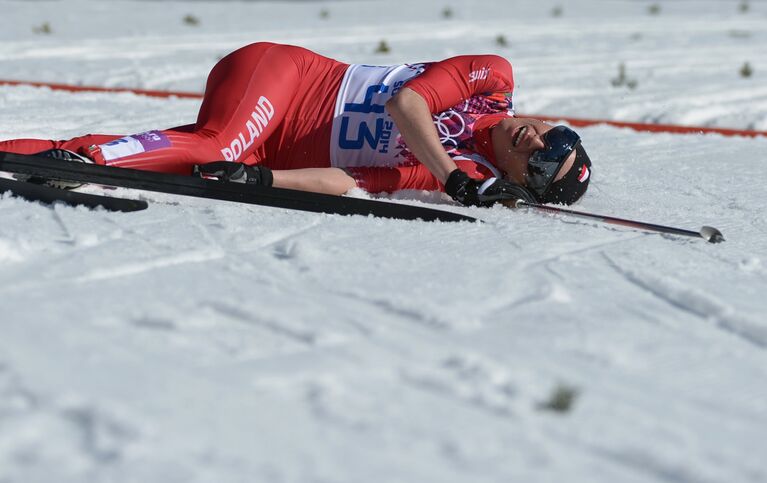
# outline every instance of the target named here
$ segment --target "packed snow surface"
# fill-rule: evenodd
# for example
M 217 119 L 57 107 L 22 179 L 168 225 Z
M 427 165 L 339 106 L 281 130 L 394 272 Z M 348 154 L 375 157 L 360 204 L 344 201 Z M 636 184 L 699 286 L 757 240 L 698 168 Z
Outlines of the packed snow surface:
M 128 215 L 33 203 L 0 196 L 0 482 L 596 482 L 762 483 L 767 477 L 763 446 L 767 429 L 767 222 L 765 203 L 767 138 L 655 134 L 598 126 L 579 130 L 595 165 L 590 192 L 576 208 L 697 230 L 702 225 L 718 226 L 728 240 L 722 244 L 646 233 L 570 218 L 503 209 L 466 209 L 424 192 L 399 194 L 396 200 L 472 214 L 486 223 L 430 223 L 322 215 L 124 190 L 115 193 L 150 200 L 150 209 Z M 0 1 L 0 78 L 201 92 L 208 71 L 223 54 L 250 42 L 266 40 L 298 44 L 343 61 L 377 64 L 432 60 L 459 54 L 496 52 L 512 60 L 517 84 L 516 106 L 523 113 L 767 130 L 767 1 L 386 1 L 284 2 L 20 1 Z M 0 140 L 21 137 L 65 138 L 90 132 L 129 133 L 193 122 L 200 101 L 0 86 Z M 375 53 L 382 40 L 390 52 Z

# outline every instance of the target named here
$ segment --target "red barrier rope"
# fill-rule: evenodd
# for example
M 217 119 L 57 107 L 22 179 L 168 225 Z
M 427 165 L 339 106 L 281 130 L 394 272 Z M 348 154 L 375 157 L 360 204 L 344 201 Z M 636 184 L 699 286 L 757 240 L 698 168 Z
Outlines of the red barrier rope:
M 520 115 L 520 117 L 528 117 L 546 121 L 565 121 L 576 127 L 581 127 L 602 124 L 618 127 L 629 128 L 636 131 L 676 133 L 687 134 L 693 133 L 718 134 L 726 136 L 743 136 L 748 137 L 767 136 L 767 132 L 763 131 L 695 126 L 687 126 L 667 124 L 658 124 L 627 122 L 596 119 L 575 118 L 551 116 L 525 115 Z
M 527 117 L 547 121 L 565 121 L 576 127 L 582 127 L 602 124 L 645 132 L 659 132 L 689 134 L 693 133 L 702 134 L 719 134 L 725 136 L 743 136 L 748 137 L 767 136 L 767 132 L 763 131 L 705 127 L 699 126 L 686 126 L 667 124 L 656 124 L 616 121 L 597 119 L 574 118 L 559 116 L 521 115 L 519 117 Z M 27 85 L 35 87 L 44 87 L 54 90 L 59 90 L 73 92 L 90 92 L 131 93 L 152 97 L 167 98 L 173 97 L 180 98 L 199 99 L 203 97 L 201 93 L 122 88 L 110 88 L 90 86 L 78 86 L 63 84 L 39 82 L 0 80 L 0 85 Z
M 10 85 L 12 86 L 25 85 L 36 87 L 44 87 L 53 90 L 59 90 L 73 92 L 95 92 L 118 93 L 132 93 L 152 97 L 169 98 L 171 97 L 201 99 L 203 94 L 188 92 L 181 92 L 124 88 L 111 88 L 91 86 L 79 86 L 64 84 L 41 82 L 18 81 L 0 80 L 0 85 Z

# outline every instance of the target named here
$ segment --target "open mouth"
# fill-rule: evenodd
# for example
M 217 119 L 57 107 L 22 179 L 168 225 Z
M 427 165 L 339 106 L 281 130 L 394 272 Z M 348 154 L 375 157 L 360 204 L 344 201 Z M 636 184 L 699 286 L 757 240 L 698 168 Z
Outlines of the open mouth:
M 521 126 L 523 127 L 519 128 L 513 136 L 512 141 L 512 146 L 517 147 L 519 143 L 525 134 L 528 128 L 528 126 Z

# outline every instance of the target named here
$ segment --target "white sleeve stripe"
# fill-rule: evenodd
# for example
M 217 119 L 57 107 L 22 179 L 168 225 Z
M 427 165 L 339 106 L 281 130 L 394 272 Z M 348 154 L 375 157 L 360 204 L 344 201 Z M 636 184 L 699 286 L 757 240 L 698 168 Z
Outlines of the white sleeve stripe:
M 497 178 L 493 177 L 491 177 L 484 181 L 480 186 L 478 190 L 479 195 L 484 194 L 485 190 L 497 180 Z

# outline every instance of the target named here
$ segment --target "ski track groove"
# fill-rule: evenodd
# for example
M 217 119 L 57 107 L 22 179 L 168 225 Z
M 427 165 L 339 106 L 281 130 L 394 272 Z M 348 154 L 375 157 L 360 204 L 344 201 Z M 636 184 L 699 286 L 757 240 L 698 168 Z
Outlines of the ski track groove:
M 339 297 L 344 300 L 349 300 L 366 305 L 385 315 L 393 315 L 399 320 L 404 319 L 425 328 L 432 329 L 445 330 L 451 328 L 453 324 L 436 316 L 420 312 L 416 309 L 400 307 L 397 303 L 381 297 L 376 297 L 358 292 L 346 291 L 333 288 L 317 281 L 317 288 L 323 290 L 324 293 L 335 297 Z M 352 327 L 363 335 L 368 336 L 372 335 L 373 331 L 369 328 L 362 324 L 356 323 L 351 323 Z M 300 268 L 294 264 L 295 269 L 300 271 Z
M 415 309 L 404 308 L 389 300 L 355 292 L 332 289 L 320 280 L 316 280 L 316 286 L 328 294 L 362 303 L 377 309 L 385 314 L 393 315 L 399 318 L 404 318 L 425 327 L 443 330 L 453 326 L 450 322 L 431 315 L 422 313 Z M 279 248 L 274 255 L 277 260 L 289 260 L 296 271 L 296 277 L 307 277 L 302 268 L 297 264 L 295 259 L 290 253 L 290 248 L 280 248 L 288 242 L 321 226 L 325 223 L 323 219 L 317 219 L 310 224 L 294 230 L 283 232 L 262 242 L 255 248 L 249 248 L 241 253 L 250 253 L 272 247 Z M 366 336 L 371 335 L 371 330 L 361 324 L 352 324 L 354 329 Z
M 138 275 L 155 270 L 163 268 L 191 263 L 200 263 L 223 259 L 226 254 L 220 251 L 213 251 L 206 249 L 201 250 L 192 250 L 172 255 L 162 256 L 150 260 L 142 261 L 136 261 L 111 267 L 100 269 L 95 269 L 80 276 L 71 279 L 73 282 L 82 283 L 101 281 L 118 278 Z
M 523 294 L 510 302 L 494 306 L 484 306 L 484 310 L 481 314 L 482 321 L 493 320 L 499 314 L 508 314 L 527 305 L 550 300 L 556 296 L 557 284 L 547 282 L 535 285 L 533 290 Z M 561 279 L 560 275 L 552 271 L 547 263 L 545 268 L 549 271 L 556 277 Z
M 597 455 L 604 456 L 610 461 L 633 472 L 651 477 L 656 481 L 680 483 L 721 483 L 718 479 L 705 478 L 686 467 L 683 463 L 674 463 L 661 461 L 658 457 L 653 455 L 644 448 L 634 448 L 623 450 L 616 448 L 606 448 L 596 447 L 591 450 Z
M 200 231 L 202 235 L 209 245 L 215 247 L 218 251 L 225 252 L 225 248 L 221 245 L 220 241 L 213 236 L 209 227 L 204 224 L 198 220 L 196 216 L 189 216 L 189 223 Z M 206 210 L 208 215 L 215 215 L 212 209 L 210 210 Z
M 201 307 L 207 307 L 219 313 L 228 318 L 233 319 L 250 326 L 256 326 L 276 335 L 284 337 L 308 347 L 316 346 L 319 340 L 317 333 L 309 330 L 301 330 L 285 326 L 282 322 L 259 317 L 245 310 L 228 303 L 213 301 L 207 301 L 201 304 Z
M 577 433 L 571 432 L 567 426 L 548 425 L 549 416 L 539 408 L 540 401 L 524 389 L 524 385 L 515 380 L 508 368 L 493 361 L 469 353 L 453 352 L 437 362 L 437 366 L 402 369 L 397 373 L 401 382 L 414 390 L 428 394 L 438 399 L 448 398 L 454 403 L 474 410 L 493 420 L 496 431 L 503 433 L 510 430 L 505 425 L 513 425 L 515 429 L 532 423 L 527 417 L 532 413 L 538 413 L 536 425 L 546 425 L 545 445 L 551 453 L 576 452 L 600 465 L 608 464 L 633 475 L 647 475 L 662 481 L 672 481 L 682 483 L 710 482 L 714 480 L 701 480 L 681 466 L 663 462 L 649 452 L 638 458 L 650 463 L 648 467 L 630 464 L 634 454 L 611 449 L 607 450 L 595 445 Z M 550 446 L 557 447 L 558 451 L 552 451 Z
M 280 264 L 276 270 L 286 274 L 284 261 L 289 262 L 288 266 L 292 268 L 294 277 L 299 280 L 285 280 L 281 278 L 272 278 L 268 281 L 272 287 L 279 288 L 280 293 L 290 293 L 299 281 L 304 282 L 310 276 L 303 266 L 298 263 L 290 248 L 284 248 L 283 244 L 288 244 L 292 239 L 320 226 L 324 222 L 316 221 L 310 226 L 306 226 L 294 231 L 285 232 L 263 245 L 263 248 L 275 247 L 276 251 L 272 255 Z M 344 317 L 343 322 L 357 334 L 365 338 L 371 337 L 375 331 L 367 325 Z M 349 299 L 344 294 L 331 291 L 322 281 L 314 278 L 314 286 L 322 292 L 316 295 L 327 305 L 329 296 Z M 231 274 L 240 278 L 244 284 L 251 280 L 249 271 L 250 267 L 244 270 L 241 265 L 230 266 Z M 238 309 L 241 319 L 248 319 L 248 314 Z M 260 251 L 260 249 L 247 249 L 244 253 Z M 364 303 L 366 301 L 358 301 Z
M 642 232 L 632 236 L 625 236 L 612 240 L 605 240 L 581 246 L 558 252 L 552 255 L 548 255 L 525 263 L 522 268 L 524 270 L 529 270 L 541 265 L 547 265 L 560 260 L 565 257 L 578 254 L 583 253 L 613 245 L 619 244 L 641 238 L 653 233 Z M 608 230 L 613 230 L 617 233 L 628 233 L 625 231 L 607 227 Z M 575 222 L 579 224 L 587 224 L 589 223 Z
M 669 305 L 698 318 L 712 322 L 721 329 L 760 349 L 767 349 L 767 326 L 763 326 L 746 316 L 739 314 L 732 308 L 724 304 L 709 294 L 696 289 L 690 288 L 683 283 L 672 279 L 668 275 L 665 279 L 622 267 L 603 251 L 602 255 L 612 269 L 633 285 Z
M 7 416 L 13 416 L 21 412 L 32 410 L 40 406 L 41 402 L 40 397 L 26 386 L 12 366 L 4 363 L 0 363 L 0 420 Z
M 403 330 L 414 331 L 428 330 L 423 333 L 423 337 L 433 337 L 435 334 L 434 330 L 442 331 L 455 328 L 452 323 L 429 314 L 422 313 L 415 309 L 404 308 L 389 300 L 379 297 L 373 297 L 362 293 L 342 290 L 327 284 L 313 276 L 315 288 L 322 291 L 318 296 L 327 302 L 327 297 L 339 298 L 347 303 L 339 304 L 348 306 L 350 302 L 356 305 L 367 306 L 386 316 L 393 316 Z M 344 318 L 345 322 L 357 333 L 367 339 L 375 337 L 377 331 L 366 324 Z M 296 261 L 293 257 L 275 253 L 275 260 L 287 260 L 294 271 L 295 276 L 304 280 L 309 276 Z M 275 247 L 293 237 L 286 236 L 272 243 Z M 378 339 L 379 344 L 387 344 L 379 339 Z M 307 230 L 314 227 L 306 227 Z
M 67 224 L 62 217 L 60 212 L 59 212 L 54 205 L 51 209 L 52 213 L 52 217 L 60 227 L 66 238 L 61 241 L 74 245 L 76 241 L 71 232 Z
M 203 235 L 213 243 L 215 247 L 210 247 L 162 256 L 149 260 L 132 262 L 112 267 L 95 269 L 67 280 L 77 283 L 85 283 L 138 275 L 155 270 L 190 263 L 202 263 L 226 258 L 227 254 L 219 241 L 215 240 L 209 230 L 191 217 L 195 226 L 202 230 Z M 280 243 L 300 235 L 320 225 L 321 221 L 317 220 L 307 226 L 303 226 L 298 229 L 281 233 L 251 249 L 240 252 L 247 253 L 258 251 Z M 66 237 L 60 241 L 79 248 L 76 238 L 72 236 L 66 222 L 56 208 L 52 208 L 52 217 L 61 228 Z M 40 284 L 36 282 L 25 286 L 17 285 L 8 285 L 3 288 L 12 291 L 25 290 L 32 287 L 40 289 Z M 59 260 L 66 260 L 72 256 L 73 251 L 68 251 L 60 255 Z M 112 220 L 121 230 L 136 233 L 135 226 L 126 229 Z M 50 280 L 48 285 L 61 283 L 62 279 Z M 82 249 L 92 249 L 94 245 L 82 246 Z M 149 224 L 155 224 L 158 220 L 152 220 Z M 146 237 L 142 237 L 145 241 L 150 242 Z
M 380 297 L 376 297 L 350 291 L 336 290 L 326 290 L 327 292 L 348 299 L 364 303 L 384 314 L 406 319 L 423 327 L 440 330 L 444 330 L 454 328 L 454 324 L 446 320 L 440 318 L 433 314 L 426 314 L 418 311 L 417 309 L 401 307 L 395 302 Z
M 439 398 L 447 397 L 460 404 L 466 405 L 495 417 L 506 419 L 514 416 L 517 411 L 515 407 L 517 403 L 518 391 L 505 370 L 492 364 L 488 361 L 469 355 L 455 353 L 439 361 L 437 368 L 402 369 L 399 373 L 400 380 L 407 385 L 420 391 L 424 391 Z
M 325 223 L 321 218 L 313 219 L 309 224 L 290 230 L 286 230 L 279 233 L 266 236 L 264 240 L 260 240 L 258 244 L 254 247 L 242 250 L 238 253 L 245 254 L 259 252 L 267 248 L 273 247 L 291 240 L 319 227 Z
M 7 447 L 10 441 L 14 450 L 14 468 L 38 465 L 49 460 L 51 454 L 61 453 L 62 457 L 70 457 L 87 466 L 88 472 L 111 466 L 121 461 L 128 446 L 140 437 L 141 430 L 132 422 L 88 401 L 34 391 L 27 386 L 18 373 L 8 366 L 0 364 L 0 425 L 15 435 L 11 441 L 7 432 L 0 432 L 0 447 Z M 6 468 L 0 467 L 0 481 L 16 481 L 7 477 Z

